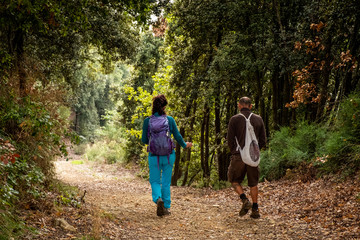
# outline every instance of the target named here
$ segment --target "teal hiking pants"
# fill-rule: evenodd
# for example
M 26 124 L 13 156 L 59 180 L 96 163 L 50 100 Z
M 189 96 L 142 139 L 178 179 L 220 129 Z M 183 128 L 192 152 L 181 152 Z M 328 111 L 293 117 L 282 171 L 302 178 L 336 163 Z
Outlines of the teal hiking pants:
M 152 199 L 156 204 L 159 197 L 163 199 L 165 208 L 170 208 L 171 203 L 170 188 L 172 173 L 173 165 L 175 161 L 175 150 L 170 155 L 168 160 L 168 156 L 159 156 L 159 162 L 158 160 L 158 156 L 150 154 L 148 158 L 150 176 L 149 180 L 151 185 L 152 191 Z

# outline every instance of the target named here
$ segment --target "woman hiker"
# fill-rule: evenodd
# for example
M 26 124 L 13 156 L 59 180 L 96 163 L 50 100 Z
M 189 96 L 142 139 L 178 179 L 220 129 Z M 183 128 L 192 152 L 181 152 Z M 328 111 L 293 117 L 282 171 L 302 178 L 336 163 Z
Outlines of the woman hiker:
M 178 143 L 184 148 L 188 148 L 192 147 L 192 142 L 185 142 L 178 130 L 175 120 L 171 116 L 167 116 L 165 112 L 166 105 L 168 104 L 166 97 L 163 95 L 159 95 L 153 98 L 152 116 L 145 119 L 143 124 L 142 141 L 143 143 L 148 144 L 148 151 L 149 153 L 148 158 L 150 177 L 150 182 L 152 190 L 152 199 L 157 205 L 157 216 L 169 215 L 171 211 L 169 211 L 171 202 L 170 189 L 173 165 L 175 161 L 175 152 L 173 143 L 171 139 L 171 133 Z

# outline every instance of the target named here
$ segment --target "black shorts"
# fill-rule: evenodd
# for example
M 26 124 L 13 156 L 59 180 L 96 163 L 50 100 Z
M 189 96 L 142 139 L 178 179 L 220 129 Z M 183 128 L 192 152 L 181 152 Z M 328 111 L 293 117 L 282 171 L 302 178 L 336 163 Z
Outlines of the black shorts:
M 240 184 L 241 184 L 245 177 L 247 174 L 248 184 L 249 187 L 253 187 L 258 185 L 259 177 L 259 168 L 257 167 L 252 167 L 248 165 L 245 164 L 242 160 L 240 154 L 234 154 L 236 155 L 231 155 L 230 159 L 231 161 L 228 170 L 228 179 L 231 183 L 236 182 Z

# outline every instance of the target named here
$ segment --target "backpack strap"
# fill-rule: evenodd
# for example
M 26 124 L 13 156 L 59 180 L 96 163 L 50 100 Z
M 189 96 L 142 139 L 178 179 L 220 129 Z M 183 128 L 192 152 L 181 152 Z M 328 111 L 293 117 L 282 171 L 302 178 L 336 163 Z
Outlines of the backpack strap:
M 160 169 L 159 166 L 159 160 L 160 162 L 159 158 L 160 158 L 158 154 L 157 156 L 157 163 L 158 169 Z M 170 158 L 170 154 L 167 155 L 168 165 L 170 165 L 169 158 Z
M 237 151 L 239 151 L 241 148 L 238 141 L 236 136 L 235 135 L 236 145 L 237 143 L 236 150 Z
M 169 121 L 167 117 L 167 115 L 163 115 L 166 120 L 167 124 L 167 133 L 170 138 L 171 133 L 170 132 L 170 125 Z
M 165 119 L 166 117 L 167 127 L 167 131 L 168 137 L 171 137 L 170 129 L 170 125 L 169 121 L 166 114 L 165 116 L 164 114 Z M 168 164 L 170 165 L 170 160 L 169 162 L 170 154 L 167 155 Z
M 250 121 L 251 115 L 252 117 L 253 113 L 250 113 L 249 117 L 247 119 L 246 116 L 244 114 L 240 113 L 238 114 L 246 119 L 245 120 L 251 124 Z M 235 135 L 236 145 L 237 143 L 236 150 L 236 151 L 240 151 L 241 147 L 236 136 Z
M 156 116 L 152 115 L 149 117 L 148 128 L 148 133 L 150 133 L 150 126 L 151 126 L 150 122 L 153 117 L 154 117 Z
M 244 117 L 247 121 L 249 121 L 251 117 L 253 114 L 254 113 L 250 113 L 249 117 L 247 119 L 246 116 L 244 114 L 240 113 L 239 114 L 239 115 Z

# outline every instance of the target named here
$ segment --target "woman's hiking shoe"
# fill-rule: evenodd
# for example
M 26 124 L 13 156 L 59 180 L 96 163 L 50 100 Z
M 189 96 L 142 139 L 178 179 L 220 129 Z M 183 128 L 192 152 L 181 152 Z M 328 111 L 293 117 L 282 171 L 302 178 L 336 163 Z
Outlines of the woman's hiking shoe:
M 164 208 L 164 215 L 171 215 L 171 213 L 168 208 Z
M 252 205 L 248 199 L 244 199 L 243 201 L 242 199 L 243 204 L 241 209 L 239 213 L 240 216 L 242 216 L 246 215 L 250 208 L 252 208 Z
M 260 218 L 259 209 L 256 209 L 252 208 L 252 212 L 250 216 L 252 218 L 256 219 Z
M 164 202 L 163 201 L 160 197 L 157 201 L 157 216 L 163 216 L 165 212 Z

